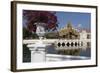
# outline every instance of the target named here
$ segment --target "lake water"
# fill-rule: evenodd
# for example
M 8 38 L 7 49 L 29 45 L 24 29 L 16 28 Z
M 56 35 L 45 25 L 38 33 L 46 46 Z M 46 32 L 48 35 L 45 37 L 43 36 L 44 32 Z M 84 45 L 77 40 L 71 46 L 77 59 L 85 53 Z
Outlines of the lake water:
M 26 45 L 22 46 L 24 47 L 23 50 L 24 48 L 23 55 L 23 62 L 31 62 L 31 53 L 29 49 L 29 48 L 26 47 Z M 87 48 L 86 50 L 82 50 L 78 51 L 80 52 L 78 56 L 88 57 L 91 58 L 91 48 Z M 50 46 L 46 48 L 46 53 L 49 54 L 55 54 L 59 55 L 58 52 L 54 47 L 55 46 Z M 82 60 L 79 58 L 70 58 L 70 60 Z M 74 55 L 73 54 L 73 56 L 74 56 Z M 63 59 L 64 59 L 64 58 L 63 57 Z
M 80 52 L 79 56 L 91 57 L 91 49 L 90 48 L 86 48 L 86 50 L 80 50 Z M 51 46 L 46 49 L 47 53 L 52 54 L 58 54 L 57 50 L 54 50 L 56 49 L 52 46 Z

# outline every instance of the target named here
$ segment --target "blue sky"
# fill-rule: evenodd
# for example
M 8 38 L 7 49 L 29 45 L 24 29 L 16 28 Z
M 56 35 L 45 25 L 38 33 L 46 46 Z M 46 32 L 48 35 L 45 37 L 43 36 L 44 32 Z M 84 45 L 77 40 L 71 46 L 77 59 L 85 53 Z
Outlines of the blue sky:
M 68 23 L 69 22 L 71 22 L 73 27 L 78 28 L 76 27 L 80 28 L 78 27 L 83 28 L 90 29 L 91 27 L 91 14 L 89 13 L 84 13 L 80 12 L 82 13 L 76 12 L 63 12 L 57 11 L 56 14 L 58 21 L 59 24 L 57 25 L 59 26 L 58 29 L 62 29 L 61 28 L 66 26 Z M 27 20 L 24 19 L 23 23 L 24 21 L 23 25 L 26 26 Z
M 61 28 L 65 26 L 65 24 L 66 26 L 68 22 L 71 22 L 72 24 L 75 28 L 79 27 L 83 28 L 90 29 L 91 25 L 91 14 L 90 13 L 86 13 L 72 12 L 56 12 L 56 15 L 58 19 L 59 25 L 58 23 L 59 27 L 57 28 Z

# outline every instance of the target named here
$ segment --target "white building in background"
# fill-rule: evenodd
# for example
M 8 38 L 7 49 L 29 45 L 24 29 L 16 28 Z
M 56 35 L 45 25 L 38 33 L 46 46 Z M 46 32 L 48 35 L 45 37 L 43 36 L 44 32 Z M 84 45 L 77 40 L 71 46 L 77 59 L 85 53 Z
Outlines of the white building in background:
M 91 32 L 86 30 L 82 30 L 80 33 L 80 40 L 82 40 L 84 45 L 88 47 L 92 46 L 91 45 Z

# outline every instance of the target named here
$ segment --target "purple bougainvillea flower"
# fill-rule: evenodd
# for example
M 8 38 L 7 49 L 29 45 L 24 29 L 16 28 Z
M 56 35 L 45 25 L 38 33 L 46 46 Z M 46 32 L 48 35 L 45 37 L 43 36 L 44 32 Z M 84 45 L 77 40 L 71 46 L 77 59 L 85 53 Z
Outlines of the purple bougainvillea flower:
M 51 30 L 52 29 L 56 30 L 57 25 L 58 27 L 57 20 L 57 15 L 56 17 L 55 12 L 45 11 L 36 11 L 28 10 L 24 10 L 23 12 L 23 16 L 26 21 L 27 19 L 26 27 L 27 25 L 28 30 L 32 32 L 36 32 L 36 25 L 34 25 L 34 23 L 39 22 L 45 23 L 46 25 L 45 24 L 46 28 L 45 26 L 46 30 Z

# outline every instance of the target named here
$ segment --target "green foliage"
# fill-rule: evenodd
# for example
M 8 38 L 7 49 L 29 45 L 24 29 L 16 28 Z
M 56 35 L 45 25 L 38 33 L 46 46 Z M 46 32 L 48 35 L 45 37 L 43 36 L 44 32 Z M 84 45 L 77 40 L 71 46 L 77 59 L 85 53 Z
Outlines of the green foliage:
M 33 33 L 28 30 L 24 27 L 23 28 L 23 39 L 35 39 L 39 37 L 36 35 L 36 33 Z
M 26 39 L 31 37 L 32 35 L 32 33 L 28 31 L 24 26 L 23 28 L 23 39 Z
M 38 39 L 39 38 L 37 34 L 36 33 L 32 33 L 32 39 Z
M 25 45 L 27 44 L 23 44 L 23 62 L 31 62 L 31 52 L 27 46 Z
M 47 39 L 55 39 L 59 38 L 59 36 L 57 32 L 48 32 L 50 33 L 46 33 L 45 36 Z

